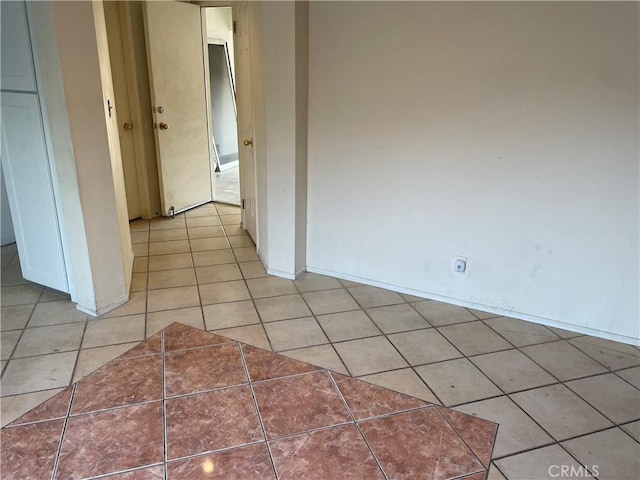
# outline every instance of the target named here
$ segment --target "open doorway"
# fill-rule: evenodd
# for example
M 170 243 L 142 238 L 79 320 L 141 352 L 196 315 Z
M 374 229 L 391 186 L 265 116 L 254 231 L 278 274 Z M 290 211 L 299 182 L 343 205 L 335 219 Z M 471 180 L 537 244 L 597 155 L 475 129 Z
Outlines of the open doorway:
M 213 158 L 214 164 L 213 193 L 214 201 L 236 205 L 240 205 L 240 185 L 237 116 L 234 57 L 232 7 L 208 7 L 204 9 L 206 28 L 206 42 L 205 61 L 208 67 L 209 109 L 210 130 L 212 138 L 211 143 L 214 153 Z
M 255 195 L 256 191 L 253 139 L 253 110 L 252 105 L 249 2 L 234 2 L 231 6 L 201 7 L 195 2 L 105 2 L 105 11 L 111 3 L 117 4 L 119 16 L 106 14 L 107 31 L 120 29 L 124 62 L 112 62 L 112 71 L 123 67 L 125 82 L 114 81 L 114 89 L 125 88 L 129 96 L 132 117 L 130 122 L 116 95 L 118 119 L 126 134 L 134 136 L 135 163 L 139 182 L 140 199 L 144 206 L 142 217 L 171 216 L 211 201 L 241 205 L 242 225 L 254 239 L 256 235 Z M 226 95 L 222 101 L 212 103 L 211 74 L 221 80 L 218 91 Z M 218 105 L 222 105 L 222 113 L 213 114 Z M 213 71 L 209 71 L 209 46 Z M 131 123 L 129 130 L 124 127 L 125 123 Z M 130 176 L 125 168 L 124 177 Z M 108 35 L 110 40 L 118 36 Z

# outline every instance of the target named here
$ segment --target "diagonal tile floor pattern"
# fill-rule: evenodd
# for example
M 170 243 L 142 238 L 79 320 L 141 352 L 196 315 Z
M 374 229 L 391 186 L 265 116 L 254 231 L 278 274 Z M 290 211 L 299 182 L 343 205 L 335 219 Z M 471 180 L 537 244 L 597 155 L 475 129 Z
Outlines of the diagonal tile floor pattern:
M 256 254 L 255 246 L 240 226 L 239 208 L 227 205 L 207 204 L 170 219 L 140 220 L 131 223 L 133 247 L 136 255 L 131 300 L 125 305 L 96 320 L 78 312 L 67 297 L 23 280 L 14 244 L 2 248 L 2 426 L 6 424 L 175 321 L 275 352 L 421 399 L 500 423 L 489 480 L 558 478 L 554 465 L 581 466 L 599 466 L 599 479 L 638 479 L 640 468 L 640 348 L 402 294 L 315 274 L 304 274 L 295 282 L 267 276 Z M 148 395 L 157 380 L 132 377 L 140 386 L 137 395 Z M 179 378 L 170 378 L 171 387 L 178 396 L 184 387 Z M 177 356 L 168 363 L 179 367 L 186 359 Z M 204 389 L 218 388 L 204 382 Z M 233 465 L 232 455 L 226 464 Z
M 471 478 L 486 476 L 497 429 L 495 424 L 277 354 L 175 322 L 3 428 L 1 435 L 2 478 L 151 478 L 188 479 L 209 478 L 253 480 L 300 479 Z

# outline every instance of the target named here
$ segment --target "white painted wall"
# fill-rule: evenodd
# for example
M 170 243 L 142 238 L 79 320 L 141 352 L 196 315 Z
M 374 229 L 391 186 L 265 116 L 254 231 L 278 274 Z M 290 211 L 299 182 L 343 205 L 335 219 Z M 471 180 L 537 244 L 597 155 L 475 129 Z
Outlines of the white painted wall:
M 131 250 L 121 165 L 114 151 L 119 152 L 116 116 L 108 118 L 106 114 L 106 99 L 113 98 L 106 47 L 106 34 L 101 2 L 36 2 L 30 6 L 34 29 L 35 46 L 40 63 L 44 101 L 48 115 L 50 133 L 69 248 L 71 269 L 76 286 L 72 299 L 78 303 L 78 308 L 94 315 L 105 312 L 127 300 L 133 258 Z
M 468 305 L 638 343 L 640 338 L 638 269 L 639 197 L 638 3 L 457 2 L 313 2 L 310 7 L 308 268 L 464 305 Z M 456 255 L 468 256 L 468 269 L 465 275 L 452 272 Z
M 295 201 L 296 210 L 295 215 L 295 273 L 298 274 L 306 270 L 307 259 L 306 255 L 307 235 L 307 191 L 308 159 L 307 155 L 308 147 L 308 103 L 309 81 L 309 2 L 295 2 L 295 81 L 296 109 L 295 113 L 296 135 L 295 186 L 296 190 Z
M 233 46 L 233 30 L 232 7 L 211 7 L 205 9 L 207 36 L 207 40 L 211 43 L 217 43 L 221 41 L 227 42 L 232 72 L 235 82 L 235 54 Z
M 265 201 L 260 206 L 266 205 L 266 220 L 262 225 L 268 237 L 268 250 L 262 246 L 262 257 L 269 273 L 290 278 L 303 271 L 306 265 L 305 247 L 306 239 L 306 185 L 307 95 L 308 47 L 308 4 L 304 2 L 263 2 L 261 30 L 262 75 L 264 90 L 264 118 L 258 121 L 256 138 L 260 139 L 260 126 L 264 120 L 264 157 L 258 157 L 258 193 L 264 187 L 267 193 Z
M 104 123 L 97 119 L 99 127 L 106 126 L 106 134 L 108 149 L 103 151 L 104 155 L 111 161 L 103 167 L 110 175 L 111 184 L 106 183 L 104 193 L 106 199 L 113 199 L 113 204 L 109 205 L 114 215 L 112 228 L 118 233 L 119 243 L 113 237 L 113 254 L 120 257 L 121 271 L 125 285 L 125 295 L 127 299 L 131 281 L 134 255 L 131 244 L 130 228 L 123 168 L 121 153 L 117 115 L 115 108 L 110 112 L 104 108 L 105 99 L 110 101 L 111 105 L 115 105 L 115 96 L 112 77 L 103 1 L 93 0 L 93 17 L 95 28 L 97 54 L 103 99 L 103 107 Z

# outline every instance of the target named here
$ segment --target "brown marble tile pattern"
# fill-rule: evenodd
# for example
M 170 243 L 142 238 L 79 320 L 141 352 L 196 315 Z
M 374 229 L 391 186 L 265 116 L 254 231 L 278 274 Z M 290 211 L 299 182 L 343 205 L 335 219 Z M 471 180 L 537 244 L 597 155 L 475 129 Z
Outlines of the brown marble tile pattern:
M 242 386 L 189 396 L 168 399 L 166 403 L 167 441 L 167 455 L 169 460 L 196 454 L 214 451 L 264 440 L 262 432 L 249 387 Z
M 446 479 L 482 471 L 486 469 L 434 407 L 365 421 L 359 424 L 362 431 L 388 478 L 401 480 L 422 478 L 437 479 Z
M 73 389 L 74 388 L 70 386 L 23 415 L 10 424 L 12 426 L 27 423 L 49 420 L 66 417 Z
M 352 421 L 344 405 L 326 372 L 316 372 L 302 375 L 271 380 L 260 383 L 254 385 L 254 391 L 267 436 L 270 438 L 297 433 L 312 429 L 329 426 Z
M 77 385 L 71 411 L 72 415 L 159 399 L 162 399 L 162 360 L 160 355 L 153 355 L 112 361 L 86 377 Z
M 117 472 L 128 469 L 159 463 L 163 461 L 163 443 L 162 402 L 155 402 L 147 404 L 131 406 L 69 418 L 65 433 L 55 479 L 83 478 Z
M 52 472 L 64 421 L 60 419 L 46 422 L 2 429 L 0 436 L 1 454 L 0 464 L 1 468 L 0 472 L 3 479 L 47 479 L 51 477 Z
M 383 480 L 384 478 L 376 462 L 355 425 L 345 425 L 275 440 L 269 442 L 279 480 L 299 480 L 352 479 Z
M 426 406 L 433 405 L 418 399 L 391 391 L 391 390 L 349 377 L 335 373 L 331 373 L 334 379 L 356 420 L 360 420 L 376 416 L 383 415 Z
M 124 358 L 128 358 L 153 354 L 158 354 L 162 352 L 161 345 L 161 333 L 157 333 L 138 345 L 132 348 L 118 357 L 120 359 Z
M 164 466 L 161 465 L 157 466 L 139 469 L 123 473 L 112 475 L 106 477 L 101 477 L 106 480 L 164 480 Z
M 164 329 L 164 348 L 166 352 L 178 350 L 212 345 L 229 342 L 229 339 L 191 327 L 175 322 Z
M 492 452 L 495 439 L 497 433 L 498 425 L 492 422 L 445 408 L 438 407 L 439 410 L 450 424 L 454 427 L 459 434 L 480 460 L 485 467 L 489 467 Z
M 321 370 L 321 368 L 310 364 L 279 355 L 265 350 L 248 345 L 242 344 L 242 350 L 252 382 L 258 381 Z
M 276 480 L 266 445 L 262 443 L 254 445 L 233 449 L 218 453 L 172 462 L 167 465 L 168 480 L 217 480 Z
M 304 363 L 176 323 L 79 381 L 74 390 L 72 386 L 18 419 L 1 431 L 2 478 L 50 478 L 55 467 L 57 479 L 100 477 L 118 480 L 152 480 L 214 478 L 246 480 L 258 479 L 275 480 L 277 471 L 280 479 L 350 478 L 355 480 L 368 479 L 459 478 L 478 480 L 485 477 L 498 425 Z M 54 461 L 70 401 L 71 410 L 56 466 Z M 242 360 L 244 356 L 260 411 L 257 411 Z M 166 401 L 166 433 L 163 428 L 163 380 L 169 397 Z M 259 416 L 268 435 L 275 466 L 271 462 Z M 355 417 L 363 433 L 352 423 Z M 166 368 L 163 379 L 163 354 Z
M 198 348 L 167 353 L 165 359 L 165 391 L 167 397 L 198 392 L 221 387 L 227 387 L 242 384 L 248 382 L 240 354 L 239 346 L 235 342 L 208 347 Z

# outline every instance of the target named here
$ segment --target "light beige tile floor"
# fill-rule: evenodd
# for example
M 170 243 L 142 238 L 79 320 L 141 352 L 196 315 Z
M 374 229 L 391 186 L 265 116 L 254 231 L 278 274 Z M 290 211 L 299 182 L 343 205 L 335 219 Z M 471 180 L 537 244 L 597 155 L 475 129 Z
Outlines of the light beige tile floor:
M 395 390 L 500 423 L 490 479 L 557 478 L 560 466 L 598 468 L 600 479 L 640 479 L 640 348 L 385 290 L 311 273 L 292 281 L 267 276 L 249 236 L 239 227 L 239 208 L 230 205 L 209 204 L 169 219 L 140 220 L 130 223 L 135 257 L 131 301 L 96 320 L 79 312 L 66 296 L 22 280 L 15 244 L 2 248 L 2 372 L 1 389 L 2 426 L 175 320 L 365 380 Z

